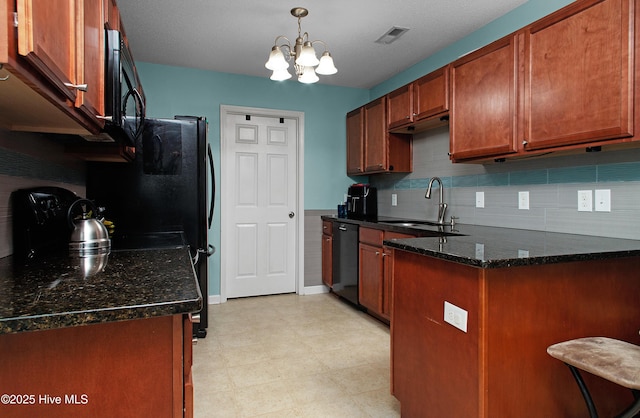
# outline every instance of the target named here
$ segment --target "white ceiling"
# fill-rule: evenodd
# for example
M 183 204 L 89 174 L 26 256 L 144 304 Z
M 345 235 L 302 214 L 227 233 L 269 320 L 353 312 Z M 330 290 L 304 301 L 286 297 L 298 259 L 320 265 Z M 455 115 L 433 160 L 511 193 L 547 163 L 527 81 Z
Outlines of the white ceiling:
M 294 42 L 297 35 L 297 19 L 291 16 L 290 11 L 293 7 L 306 7 L 310 14 L 302 20 L 302 32 L 308 32 L 311 40 L 326 41 L 339 73 L 329 76 L 320 76 L 320 83 L 357 88 L 370 88 L 473 32 L 498 17 L 523 4 L 526 0 L 269 0 L 117 0 L 135 61 L 140 61 L 269 78 L 270 73 L 264 66 L 276 36 L 284 35 Z M 383 45 L 374 42 L 393 26 L 409 28 L 407 32 L 393 44 Z

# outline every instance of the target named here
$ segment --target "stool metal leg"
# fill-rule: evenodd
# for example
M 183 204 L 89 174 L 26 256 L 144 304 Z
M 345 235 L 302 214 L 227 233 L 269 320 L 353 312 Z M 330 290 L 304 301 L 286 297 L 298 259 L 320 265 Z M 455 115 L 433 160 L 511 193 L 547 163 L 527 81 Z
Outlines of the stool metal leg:
M 567 363 L 565 363 L 569 368 L 573 376 L 577 383 L 582 394 L 588 409 L 591 418 L 599 418 L 594 404 L 590 394 L 577 368 Z
M 640 410 L 640 391 L 632 389 L 633 397 L 634 395 L 635 402 L 619 415 L 615 418 L 631 418 L 636 417 L 640 415 L 636 415 Z

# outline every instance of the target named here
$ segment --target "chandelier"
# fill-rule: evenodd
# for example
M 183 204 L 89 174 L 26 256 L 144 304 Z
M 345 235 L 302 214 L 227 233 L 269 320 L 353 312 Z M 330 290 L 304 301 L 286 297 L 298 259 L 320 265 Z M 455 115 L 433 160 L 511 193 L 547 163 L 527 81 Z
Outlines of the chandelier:
M 296 7 L 291 10 L 290 14 L 298 19 L 298 36 L 293 47 L 287 37 L 282 35 L 276 37 L 267 62 L 266 61 L 265 67 L 273 72 L 270 78 L 272 80 L 279 81 L 286 80 L 292 77 L 288 70 L 289 66 L 289 61 L 293 61 L 294 70 L 299 82 L 306 83 L 316 83 L 319 79 L 317 74 L 325 75 L 329 75 L 337 73 L 337 69 L 334 65 L 331 55 L 327 49 L 326 43 L 320 40 L 310 41 L 308 32 L 301 34 L 301 19 L 308 15 L 308 10 L 301 7 Z M 313 45 L 317 43 L 324 45 L 324 51 L 320 59 L 317 58 Z M 286 40 L 285 44 L 277 45 L 280 40 Z M 285 53 L 282 49 L 286 49 Z

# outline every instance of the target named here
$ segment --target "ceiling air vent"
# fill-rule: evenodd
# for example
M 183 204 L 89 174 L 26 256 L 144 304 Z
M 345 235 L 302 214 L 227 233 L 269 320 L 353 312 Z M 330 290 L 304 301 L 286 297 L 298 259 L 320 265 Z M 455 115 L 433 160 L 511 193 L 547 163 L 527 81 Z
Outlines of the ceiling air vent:
M 405 33 L 409 30 L 408 28 L 396 27 L 394 26 L 374 42 L 384 44 L 390 44 L 398 39 Z

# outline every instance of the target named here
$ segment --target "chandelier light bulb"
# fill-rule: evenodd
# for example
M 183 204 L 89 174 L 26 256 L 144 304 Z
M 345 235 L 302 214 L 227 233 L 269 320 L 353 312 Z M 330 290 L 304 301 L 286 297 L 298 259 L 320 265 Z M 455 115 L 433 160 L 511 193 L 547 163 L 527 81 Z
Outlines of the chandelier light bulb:
M 308 67 L 312 67 L 318 65 L 319 61 L 317 57 L 314 49 L 310 41 L 305 41 L 300 51 L 300 55 L 297 58 L 295 62 L 298 65 Z
M 331 54 L 326 50 L 322 55 L 320 59 L 318 67 L 315 70 L 317 74 L 326 75 L 331 75 L 337 73 L 337 69 L 334 64 Z
M 276 81 L 283 81 L 291 78 L 292 76 L 286 68 L 284 69 L 274 70 L 270 78 L 271 80 Z
M 298 78 L 298 81 L 302 83 L 309 84 L 315 83 L 315 82 L 319 81 L 319 77 L 316 74 L 313 67 L 311 66 L 308 66 L 304 67 L 301 74 Z
M 289 67 L 289 63 L 286 61 L 281 49 L 276 45 L 274 45 L 269 55 L 269 58 L 265 65 L 266 68 L 273 71 L 281 70 L 285 70 Z

